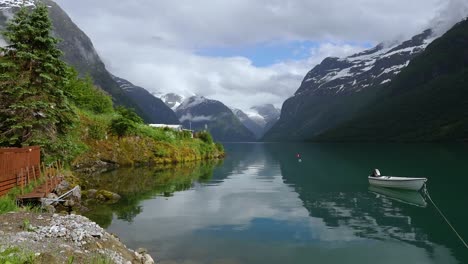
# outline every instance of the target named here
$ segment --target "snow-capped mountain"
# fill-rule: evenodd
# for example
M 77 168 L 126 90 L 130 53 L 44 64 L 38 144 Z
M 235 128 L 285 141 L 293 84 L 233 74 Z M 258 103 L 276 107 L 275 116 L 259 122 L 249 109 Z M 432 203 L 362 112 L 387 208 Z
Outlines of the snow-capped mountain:
M 421 53 L 425 48 L 434 39 L 431 37 L 432 31 L 427 30 L 422 33 L 415 36 L 411 39 L 398 44 L 390 45 L 380 44 L 373 48 L 360 53 L 355 54 L 345 58 L 341 58 L 331 57 L 327 58 L 309 72 L 305 77 L 300 87 L 294 95 L 299 96 L 304 93 L 335 93 L 358 92 L 368 87 L 372 87 L 390 82 L 396 74 L 408 65 L 412 58 Z
M 265 124 L 264 119 L 259 115 L 257 115 L 258 119 L 255 120 L 241 110 L 239 109 L 231 109 L 234 114 L 246 128 L 250 130 L 256 137 L 258 139 L 263 135 Z
M 169 107 L 173 110 L 175 111 L 185 99 L 183 96 L 173 93 L 169 93 L 165 94 L 158 94 L 157 97 L 158 97 Z
M 373 48 L 344 58 L 328 57 L 308 72 L 294 96 L 286 100 L 283 105 L 280 119 L 265 135 L 264 140 L 299 140 L 310 138 L 321 133 L 326 130 L 350 119 L 357 111 L 361 111 L 375 96 L 381 89 L 387 87 L 398 74 L 403 69 L 409 65 L 412 59 L 421 54 L 434 38 L 431 30 L 426 30 L 408 40 L 390 45 L 380 44 Z
M 271 104 L 264 104 L 266 105 L 255 106 L 250 108 L 249 111 L 245 112 L 239 109 L 232 109 L 233 112 L 246 127 L 255 134 L 257 138 L 261 138 L 265 132 L 269 129 L 276 123 L 279 118 L 280 114 L 280 110 L 276 108 Z
M 413 141 L 426 142 L 430 141 L 443 142 L 449 141 L 460 142 L 468 140 L 468 119 L 466 113 L 468 113 L 468 91 L 467 87 L 468 71 L 468 20 L 462 20 L 426 48 L 421 54 L 414 58 L 408 66 L 387 86 L 365 107 L 364 111 L 358 112 L 348 121 L 325 131 L 320 135 L 309 139 L 314 140 L 337 141 L 402 141 L 406 142 Z
M 281 110 L 275 107 L 274 105 L 270 104 L 265 104 L 263 105 L 262 105 L 251 107 L 251 111 L 247 113 L 252 120 L 263 123 L 264 128 L 264 132 L 265 132 L 271 128 L 279 119 L 280 118 Z
M 176 114 L 180 121 L 186 128 L 190 128 L 194 130 L 201 130 L 208 129 L 215 140 L 222 141 L 254 141 L 255 137 L 253 133 L 246 128 L 233 113 L 229 108 L 219 101 L 208 99 L 202 96 L 193 96 L 184 100 L 176 109 Z

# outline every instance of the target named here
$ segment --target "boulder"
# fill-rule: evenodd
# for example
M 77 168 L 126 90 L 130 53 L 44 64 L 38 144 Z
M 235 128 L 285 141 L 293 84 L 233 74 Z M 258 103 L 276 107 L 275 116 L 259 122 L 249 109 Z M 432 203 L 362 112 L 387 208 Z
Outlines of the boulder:
M 121 196 L 116 193 L 110 191 L 104 190 L 99 190 L 96 194 L 96 199 L 105 202 L 112 202 L 110 203 L 117 202 L 119 199 L 120 201 Z

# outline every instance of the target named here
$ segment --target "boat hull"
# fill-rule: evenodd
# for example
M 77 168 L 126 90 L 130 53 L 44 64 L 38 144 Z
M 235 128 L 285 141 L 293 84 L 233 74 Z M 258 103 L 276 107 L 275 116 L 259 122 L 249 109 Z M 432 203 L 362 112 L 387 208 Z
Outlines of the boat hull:
M 389 176 L 373 177 L 369 176 L 368 178 L 371 185 L 379 187 L 391 188 L 398 189 L 418 191 L 422 188 L 424 184 L 427 180 L 426 178 L 415 178 L 397 177 Z

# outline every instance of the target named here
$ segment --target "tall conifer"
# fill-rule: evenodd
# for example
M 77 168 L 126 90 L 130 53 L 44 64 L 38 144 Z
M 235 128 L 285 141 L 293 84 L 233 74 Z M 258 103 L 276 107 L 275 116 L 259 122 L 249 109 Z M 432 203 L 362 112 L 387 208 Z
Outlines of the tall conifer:
M 66 98 L 63 90 L 67 85 L 70 69 L 60 58 L 62 54 L 57 47 L 58 40 L 51 35 L 52 25 L 48 15 L 48 9 L 44 4 L 40 4 L 31 11 L 24 7 L 20 9 L 9 23 L 3 34 L 9 46 L 0 49 L 0 99 L 0 145 L 7 146 L 16 146 L 39 145 L 46 147 L 54 142 L 61 135 L 65 134 L 72 125 L 75 119 L 75 114 Z

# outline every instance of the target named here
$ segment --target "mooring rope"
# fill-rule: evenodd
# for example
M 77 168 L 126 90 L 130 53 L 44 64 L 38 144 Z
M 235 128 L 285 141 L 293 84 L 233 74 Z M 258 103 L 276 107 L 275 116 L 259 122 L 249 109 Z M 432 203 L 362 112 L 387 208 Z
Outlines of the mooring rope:
M 463 244 L 468 250 L 468 245 L 461 236 L 452 225 L 447 218 L 442 212 L 432 199 L 430 195 L 429 194 L 426 184 L 425 183 L 423 191 L 429 200 L 437 210 L 439 213 L 450 227 L 458 237 Z

